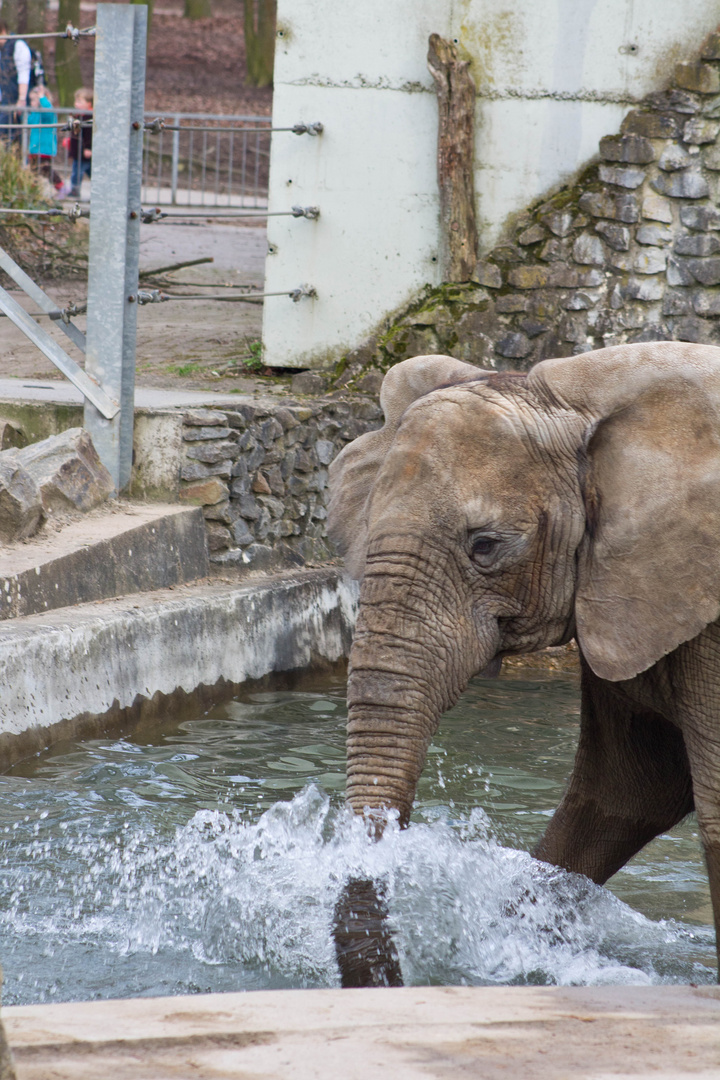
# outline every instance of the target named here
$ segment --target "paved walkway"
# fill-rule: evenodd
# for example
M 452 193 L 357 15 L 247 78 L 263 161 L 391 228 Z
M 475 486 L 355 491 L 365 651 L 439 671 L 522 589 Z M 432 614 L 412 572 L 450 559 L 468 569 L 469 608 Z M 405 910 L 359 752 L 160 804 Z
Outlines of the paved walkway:
M 384 990 L 348 990 L 272 991 L 7 1008 L 2 1010 L 9 1041 L 15 1055 L 18 1080 L 96 1080 L 110 1076 L 115 1080 L 241 1080 L 415 1080 L 473 1078 L 485 1080 L 620 1080 L 626 1078 L 708 1080 L 720 1078 L 720 988 L 677 987 L 523 988 L 415 988 Z
M 255 385 L 253 379 L 237 380 L 244 393 L 219 393 L 178 389 L 157 389 L 136 387 L 135 398 L 136 408 L 161 409 L 178 407 L 229 406 L 236 404 L 255 391 Z M 42 379 L 0 378 L 0 401 L 26 401 L 83 405 L 83 395 L 71 382 L 64 380 Z M 267 391 L 263 388 L 263 392 L 267 397 Z

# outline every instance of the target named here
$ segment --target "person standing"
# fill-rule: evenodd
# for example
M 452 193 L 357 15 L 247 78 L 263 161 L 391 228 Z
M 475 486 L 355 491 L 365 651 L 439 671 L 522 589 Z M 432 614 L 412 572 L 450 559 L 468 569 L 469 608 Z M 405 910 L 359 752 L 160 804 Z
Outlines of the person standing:
M 31 78 L 32 54 L 26 42 L 20 38 L 10 38 L 7 23 L 0 19 L 0 111 L 3 123 L 12 123 L 15 110 L 26 107 L 27 96 Z
M 69 194 L 74 198 L 80 198 L 82 181 L 84 176 L 90 177 L 92 170 L 92 139 L 93 89 L 82 87 L 75 92 L 74 99 L 75 118 L 81 121 L 84 126 L 81 126 L 77 134 L 73 133 L 70 138 L 69 149 L 69 157 L 72 162 L 72 173 L 69 193 L 65 188 L 61 192 L 62 197 Z
M 30 167 L 51 182 L 58 192 L 64 183 L 54 168 L 54 160 L 57 154 L 57 118 L 49 92 L 45 87 L 35 86 L 29 91 L 28 100 L 30 111 L 28 115 L 28 156 Z

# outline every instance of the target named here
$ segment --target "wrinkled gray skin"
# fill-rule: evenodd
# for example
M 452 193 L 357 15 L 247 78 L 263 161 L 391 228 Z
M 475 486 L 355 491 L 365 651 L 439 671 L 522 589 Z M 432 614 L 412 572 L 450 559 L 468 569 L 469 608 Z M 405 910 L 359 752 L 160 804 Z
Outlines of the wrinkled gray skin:
M 427 750 L 442 713 L 456 702 L 474 673 L 495 669 L 504 655 L 532 652 L 577 637 L 582 661 L 581 735 L 575 765 L 563 800 L 534 852 L 538 858 L 604 882 L 647 842 L 696 808 L 707 860 L 716 925 L 720 922 L 720 362 L 720 349 L 683 343 L 651 343 L 618 347 L 538 364 L 528 376 L 482 373 L 449 357 L 419 357 L 392 368 L 382 387 L 385 427 L 351 443 L 332 465 L 330 530 L 352 574 L 362 579 L 359 616 L 351 654 L 348 693 L 348 802 L 357 813 L 373 811 L 380 831 L 384 814 L 393 807 L 407 824 Z

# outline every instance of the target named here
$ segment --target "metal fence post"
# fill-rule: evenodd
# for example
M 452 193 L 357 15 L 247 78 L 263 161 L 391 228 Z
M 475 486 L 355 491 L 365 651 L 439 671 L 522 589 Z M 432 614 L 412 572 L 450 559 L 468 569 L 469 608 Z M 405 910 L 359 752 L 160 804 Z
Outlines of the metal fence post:
M 84 425 L 90 433 L 100 457 L 112 475 L 119 492 L 130 482 L 132 459 L 139 239 L 141 219 L 141 194 L 147 7 L 140 5 L 98 4 L 95 64 L 94 106 L 87 326 L 86 368 L 122 406 L 117 417 L 108 421 L 87 401 L 84 410 Z
M 28 113 L 27 109 L 22 112 L 21 119 L 21 158 L 23 166 L 27 167 L 29 163 L 28 153 L 29 149 Z
M 175 128 L 173 132 L 172 153 L 171 182 L 171 203 L 175 206 L 177 199 L 177 194 L 179 163 L 180 133 L 179 129 L 180 123 L 180 117 L 176 115 L 173 119 L 173 124 Z

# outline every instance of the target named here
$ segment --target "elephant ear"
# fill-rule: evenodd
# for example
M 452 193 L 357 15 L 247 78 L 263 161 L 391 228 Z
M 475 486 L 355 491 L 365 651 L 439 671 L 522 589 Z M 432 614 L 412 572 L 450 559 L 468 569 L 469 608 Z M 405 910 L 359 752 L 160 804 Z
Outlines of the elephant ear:
M 328 521 L 328 535 L 343 556 L 349 573 L 354 577 L 361 578 L 364 567 L 367 536 L 366 504 L 377 473 L 390 447 L 405 411 L 412 402 L 442 386 L 475 380 L 483 375 L 478 368 L 444 355 L 413 357 L 392 367 L 383 380 L 380 395 L 385 421 L 381 429 L 364 434 L 346 446 L 330 466 L 330 497 Z
M 582 470 L 587 519 L 586 532 L 578 552 L 576 608 L 577 640 L 597 676 L 614 681 L 629 679 L 693 637 L 720 616 L 720 349 L 675 342 L 616 347 L 564 360 L 543 362 L 534 369 L 527 381 L 549 393 L 556 404 L 574 409 L 586 420 L 585 458 Z

